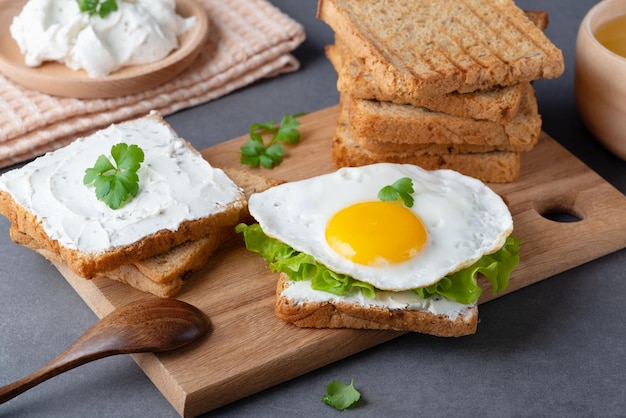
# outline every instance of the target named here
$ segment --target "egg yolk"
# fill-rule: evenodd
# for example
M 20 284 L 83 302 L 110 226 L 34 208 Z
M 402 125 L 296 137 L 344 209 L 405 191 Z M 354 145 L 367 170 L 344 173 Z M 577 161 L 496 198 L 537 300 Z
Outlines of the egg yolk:
M 366 265 L 377 266 L 404 261 L 414 257 L 425 245 L 427 238 L 427 233 L 420 219 L 408 208 L 398 203 L 379 201 L 359 203 L 346 207 L 335 214 L 328 223 L 326 230 L 326 239 L 331 248 L 340 255 L 356 263 Z

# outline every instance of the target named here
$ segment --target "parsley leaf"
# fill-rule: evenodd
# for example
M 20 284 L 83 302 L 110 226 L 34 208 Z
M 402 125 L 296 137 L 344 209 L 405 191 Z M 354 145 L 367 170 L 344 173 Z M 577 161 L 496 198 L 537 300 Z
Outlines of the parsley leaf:
M 359 391 L 354 388 L 354 378 L 348 386 L 340 381 L 331 381 L 326 387 L 326 394 L 323 395 L 322 400 L 325 403 L 339 410 L 343 410 L 352 406 L 360 399 L 361 395 Z
M 411 179 L 407 177 L 399 179 L 391 185 L 386 186 L 381 189 L 378 194 L 378 198 L 382 201 L 389 201 L 393 202 L 401 198 L 407 207 L 412 207 L 414 202 L 414 198 L 410 195 L 414 192 L 413 183 Z
M 136 145 L 128 145 L 124 143 L 120 143 L 111 147 L 111 154 L 116 166 L 104 155 L 100 155 L 95 163 L 94 167 L 86 169 L 83 181 L 84 185 L 89 185 L 93 183 L 95 187 L 96 197 L 107 204 L 111 209 L 118 209 L 126 200 L 137 195 L 139 187 L 139 179 L 137 173 L 141 163 L 144 161 L 144 153 L 142 149 Z
M 293 144 L 297 144 L 300 140 L 301 134 L 297 128 L 300 124 L 296 117 L 302 116 L 303 112 L 299 114 L 287 115 L 283 117 L 279 126 L 276 126 L 273 120 L 264 124 L 260 124 L 256 123 L 252 124 L 249 131 L 250 137 L 244 145 L 240 148 L 241 154 L 240 163 L 256 167 L 260 166 L 270 169 L 281 163 L 286 153 L 282 143 Z M 273 136 L 267 146 L 264 144 L 263 135 L 273 134 Z
M 80 11 L 88 13 L 90 15 L 98 14 L 101 18 L 105 18 L 109 14 L 114 11 L 118 10 L 117 0 L 77 0 L 78 2 Z

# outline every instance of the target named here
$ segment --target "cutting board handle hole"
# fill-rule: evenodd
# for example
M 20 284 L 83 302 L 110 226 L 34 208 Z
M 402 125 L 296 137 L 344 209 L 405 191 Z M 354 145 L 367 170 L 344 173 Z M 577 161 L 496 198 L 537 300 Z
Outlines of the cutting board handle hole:
M 538 213 L 543 217 L 551 221 L 562 223 L 569 223 L 582 221 L 584 218 L 584 216 L 571 208 L 562 206 L 553 206 L 544 208 L 540 212 L 538 209 Z

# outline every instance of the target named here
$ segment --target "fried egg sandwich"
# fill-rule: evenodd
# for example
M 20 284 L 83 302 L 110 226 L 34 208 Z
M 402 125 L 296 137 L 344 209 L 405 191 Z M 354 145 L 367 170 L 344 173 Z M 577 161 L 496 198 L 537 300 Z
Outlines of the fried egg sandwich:
M 301 327 L 387 329 L 419 332 L 442 336 L 460 336 L 475 333 L 478 319 L 477 301 L 482 291 L 475 280 L 478 273 L 485 275 L 492 284 L 494 291 L 503 291 L 508 284 L 509 275 L 519 262 L 519 240 L 510 236 L 514 226 L 511 214 L 501 197 L 480 181 L 451 170 L 427 171 L 413 165 L 379 163 L 360 167 L 342 168 L 333 173 L 276 186 L 249 198 L 249 212 L 258 223 L 250 225 L 240 224 L 236 231 L 243 233 L 247 248 L 263 257 L 272 271 L 281 272 L 277 287 L 276 313 L 279 318 Z

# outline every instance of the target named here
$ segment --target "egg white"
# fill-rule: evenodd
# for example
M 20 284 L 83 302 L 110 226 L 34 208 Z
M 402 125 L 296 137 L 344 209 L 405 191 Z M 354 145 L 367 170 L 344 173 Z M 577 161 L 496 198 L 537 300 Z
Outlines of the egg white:
M 299 181 L 286 183 L 252 195 L 249 200 L 249 210 L 266 234 L 287 244 L 299 251 L 310 255 L 333 271 L 345 274 L 383 290 L 399 291 L 428 286 L 440 280 L 443 276 L 471 265 L 483 256 L 494 252 L 503 246 L 506 238 L 513 230 L 512 217 L 506 205 L 498 195 L 480 181 L 451 170 L 427 171 L 413 165 L 380 163 L 367 166 L 342 168 L 332 173 Z M 407 176 L 413 180 L 415 202 L 411 210 L 421 219 L 428 233 L 427 243 L 419 254 L 407 261 L 376 267 L 357 264 L 337 254 L 328 244 L 325 237 L 326 226 L 333 215 L 347 206 L 364 201 L 376 201 L 379 189 Z

